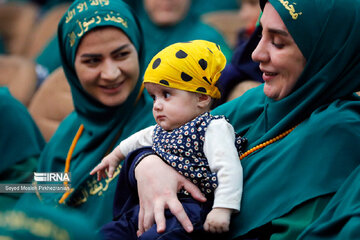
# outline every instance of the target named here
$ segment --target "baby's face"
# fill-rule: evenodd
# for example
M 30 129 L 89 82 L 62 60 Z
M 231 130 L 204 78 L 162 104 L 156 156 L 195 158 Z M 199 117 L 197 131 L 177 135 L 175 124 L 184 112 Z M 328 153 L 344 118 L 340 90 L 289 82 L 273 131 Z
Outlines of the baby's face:
M 167 87 L 158 84 L 150 83 L 145 83 L 145 87 L 154 101 L 153 106 L 153 114 L 156 122 L 165 130 L 170 131 L 181 126 L 186 123 L 190 121 L 205 111 L 200 107 L 199 102 L 199 94 Z

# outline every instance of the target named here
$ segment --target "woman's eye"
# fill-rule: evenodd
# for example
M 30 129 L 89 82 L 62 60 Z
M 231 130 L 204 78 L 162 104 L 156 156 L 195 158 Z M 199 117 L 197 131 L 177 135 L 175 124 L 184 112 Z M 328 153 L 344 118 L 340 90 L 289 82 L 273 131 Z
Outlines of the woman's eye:
M 86 59 L 82 61 L 84 64 L 93 65 L 101 61 L 100 59 L 96 58 L 88 58 L 90 59 Z
M 115 58 L 117 59 L 121 59 L 125 57 L 131 53 L 127 51 L 123 51 L 125 52 L 121 52 L 117 54 L 116 54 Z
M 285 46 L 285 44 L 272 42 L 272 43 L 276 48 L 281 49 Z

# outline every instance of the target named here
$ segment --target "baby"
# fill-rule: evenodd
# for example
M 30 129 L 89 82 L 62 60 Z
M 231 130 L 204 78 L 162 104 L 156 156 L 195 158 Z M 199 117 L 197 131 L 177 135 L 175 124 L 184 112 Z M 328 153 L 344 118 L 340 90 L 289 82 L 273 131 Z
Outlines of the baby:
M 98 173 L 98 180 L 107 175 L 111 178 L 115 170 L 123 159 L 134 150 L 146 146 L 151 146 L 155 153 L 181 174 L 198 186 L 204 195 L 210 199 L 214 199 L 211 211 L 206 215 L 206 219 L 200 218 L 203 224 L 203 230 L 213 232 L 225 232 L 229 230 L 229 226 L 231 214 L 240 210 L 240 206 L 242 191 L 242 169 L 239 158 L 239 153 L 246 141 L 243 137 L 237 137 L 231 124 L 222 116 L 214 116 L 209 113 L 212 100 L 220 97 L 219 89 L 215 86 L 226 63 L 226 59 L 217 44 L 202 40 L 195 40 L 190 42 L 178 43 L 169 46 L 158 53 L 151 61 L 144 75 L 144 85 L 153 100 L 153 114 L 157 124 L 137 132 L 123 141 L 92 170 L 90 174 Z M 131 239 L 125 232 L 130 228 L 123 227 L 121 231 L 117 229 L 120 239 Z M 166 229 L 167 234 L 174 231 L 174 229 Z M 160 234 L 153 230 L 153 235 Z M 175 221 L 176 219 L 167 219 L 167 221 Z M 121 229 L 121 224 L 115 225 Z M 184 190 L 181 194 L 187 194 Z M 146 235 L 151 229 L 142 235 Z M 194 219 L 190 214 L 190 219 Z M 124 235 L 119 233 L 124 231 Z

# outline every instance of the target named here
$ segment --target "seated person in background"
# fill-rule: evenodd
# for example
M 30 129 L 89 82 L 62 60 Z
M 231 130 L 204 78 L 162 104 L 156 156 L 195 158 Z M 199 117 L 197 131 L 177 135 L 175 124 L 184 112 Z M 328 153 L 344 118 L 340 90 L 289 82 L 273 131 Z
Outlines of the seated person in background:
M 4 87 L 0 87 L 0 110 L 1 114 L 0 123 L 0 147 L 1 151 L 0 172 L 0 184 L 14 184 L 31 181 L 36 167 L 39 156 L 45 144 L 45 141 L 27 110 L 25 106 L 23 105 L 10 94 L 8 88 Z M 16 193 L 0 193 L 0 211 L 11 209 L 22 194 Z
M 183 42 L 198 39 L 206 40 L 217 43 L 221 48 L 227 59 L 231 60 L 232 51 L 221 34 L 212 27 L 203 23 L 197 15 L 191 13 L 190 9 L 193 0 L 175 0 L 171 1 L 155 0 L 147 0 L 141 1 L 125 0 L 129 5 L 133 7 L 139 19 L 143 30 L 145 41 L 145 64 L 148 64 L 151 58 L 162 49 L 171 44 L 178 42 Z M 37 72 L 40 82 L 46 79 L 47 75 L 61 65 L 59 53 L 59 47 L 55 35 L 36 59 L 37 65 Z
M 262 73 L 259 68 L 259 63 L 254 61 L 251 56 L 252 53 L 256 47 L 260 40 L 261 29 L 262 28 L 258 26 L 248 40 L 237 46 L 235 50 L 231 61 L 226 66 L 219 80 L 218 85 L 222 94 L 221 99 L 215 103 L 215 107 L 216 106 L 240 96 L 248 90 L 257 86 L 264 82 L 262 78 Z
M 0 84 L 8 87 L 13 96 L 27 106 L 29 105 L 35 92 L 49 72 L 40 67 L 37 67 L 35 57 L 49 39 L 56 31 L 57 23 L 67 8 L 70 0 L 60 0 L 38 1 L 29 0 L 21 1 L 14 0 L 0 5 L 0 38 L 3 32 L 6 55 L 0 55 Z M 50 54 L 44 61 L 50 63 L 54 61 Z M 55 62 L 59 63 L 61 59 L 56 59 Z M 53 57 L 59 57 L 59 53 L 57 55 Z
M 194 200 L 183 191 L 178 194 L 185 199 L 183 206 L 188 209 L 193 224 L 198 226 L 197 232 L 203 230 L 215 233 L 228 232 L 231 213 L 239 211 L 242 191 L 242 170 L 238 153 L 245 143 L 243 138 L 236 138 L 233 128 L 223 116 L 213 116 L 209 113 L 212 98 L 220 98 L 220 93 L 216 86 L 217 81 L 226 63 L 226 59 L 216 44 L 201 39 L 189 42 L 173 44 L 161 51 L 153 58 L 144 75 L 144 84 L 150 95 L 154 99 L 153 112 L 157 125 L 149 127 L 131 136 L 120 143 L 97 167 L 92 170 L 90 174 L 97 172 L 99 180 L 106 175 L 104 170 L 108 170 L 108 174 L 111 178 L 115 170 L 127 154 L 140 147 L 149 146 L 171 166 L 199 187 L 203 194 L 215 202 L 210 201 L 204 206 Z M 136 239 L 137 225 L 129 227 L 132 222 L 138 223 L 138 206 L 123 214 L 119 219 L 105 226 L 103 232 L 107 239 Z M 172 239 L 180 239 L 188 235 L 173 215 L 166 219 L 170 227 L 165 231 L 155 226 L 142 235 L 142 239 L 156 239 L 162 235 Z
M 256 47 L 260 39 L 261 29 L 257 24 L 258 19 L 261 11 L 259 5 L 259 0 L 239 0 L 240 10 L 239 8 L 237 19 L 244 25 L 239 31 L 237 35 L 237 41 L 231 61 L 228 62 L 219 80 L 218 85 L 222 94 L 221 99 L 215 101 L 213 107 L 218 106 L 226 102 L 234 99 L 240 96 L 248 90 L 258 86 L 263 83 L 262 74 L 259 68 L 259 63 L 252 60 L 251 55 L 253 51 Z
M 243 43 L 249 39 L 255 30 L 257 26 L 257 24 L 261 10 L 259 6 L 259 0 L 239 0 L 241 6 L 238 13 L 239 17 L 239 20 L 244 23 L 244 28 L 239 30 L 237 42 L 236 46 L 242 45 Z

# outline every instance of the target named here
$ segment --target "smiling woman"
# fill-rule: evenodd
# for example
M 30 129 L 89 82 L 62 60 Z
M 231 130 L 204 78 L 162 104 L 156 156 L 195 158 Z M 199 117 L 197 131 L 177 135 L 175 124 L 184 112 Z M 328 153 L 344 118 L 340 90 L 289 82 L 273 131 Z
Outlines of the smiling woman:
M 116 0 L 109 0 L 104 4 L 96 4 L 90 0 L 74 1 L 59 23 L 58 30 L 58 38 L 63 67 L 65 74 L 70 86 L 75 110 L 61 124 L 41 154 L 37 172 L 71 172 L 71 191 L 63 193 L 41 194 L 40 198 L 44 203 L 54 206 L 66 206 L 78 210 L 98 228 L 112 219 L 112 206 L 117 176 L 122 166 L 117 169 L 113 178 L 97 182 L 96 177 L 89 175 L 90 170 L 95 167 L 106 154 L 112 150 L 115 144 L 137 131 L 154 123 L 151 112 L 152 100 L 141 88 L 142 82 L 140 78 L 144 69 L 143 63 L 144 59 L 143 35 L 136 17 L 124 2 Z M 20 205 L 27 205 L 36 200 L 36 196 L 28 194 L 21 200 Z
M 102 27 L 89 32 L 79 45 L 75 61 L 75 68 L 80 82 L 84 89 L 100 102 L 107 106 L 116 106 L 122 103 L 126 100 L 137 83 L 139 76 L 139 64 L 137 51 L 127 36 L 119 29 L 112 27 Z
M 252 54 L 253 60 L 260 63 L 259 67 L 263 74 L 263 80 L 265 81 L 264 88 L 264 92 L 267 97 L 277 100 L 279 100 L 287 96 L 293 89 L 306 64 L 306 60 L 287 29 L 281 18 L 272 5 L 269 4 L 264 7 L 268 9 L 265 12 L 265 9 L 260 21 L 262 28 L 262 37 L 257 47 Z

